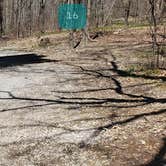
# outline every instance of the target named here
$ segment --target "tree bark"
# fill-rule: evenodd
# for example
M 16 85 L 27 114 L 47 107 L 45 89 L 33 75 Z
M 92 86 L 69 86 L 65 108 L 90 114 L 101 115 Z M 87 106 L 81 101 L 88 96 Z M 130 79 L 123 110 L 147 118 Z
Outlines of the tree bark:
M 3 2 L 5 1 L 1 0 L 0 1 L 0 37 L 2 37 L 3 31 Z

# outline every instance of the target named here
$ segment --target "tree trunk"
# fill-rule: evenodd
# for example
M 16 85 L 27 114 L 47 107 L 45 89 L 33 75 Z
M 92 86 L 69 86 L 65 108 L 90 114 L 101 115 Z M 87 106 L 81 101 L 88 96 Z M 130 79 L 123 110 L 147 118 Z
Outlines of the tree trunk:
M 151 31 L 152 43 L 153 51 L 153 55 L 155 59 L 155 68 L 159 68 L 160 54 L 159 55 L 160 50 L 159 43 L 158 45 L 157 38 L 157 22 L 155 12 L 156 14 L 155 5 L 156 1 L 154 0 L 149 0 L 150 8 L 151 8 L 150 11 L 150 27 Z
M 124 7 L 124 17 L 125 23 L 128 27 L 129 23 L 130 9 L 131 7 L 131 0 L 125 0 L 123 1 Z
M 39 25 L 40 29 L 39 27 L 41 33 L 44 33 L 45 31 L 45 12 L 44 14 L 45 10 L 46 0 L 40 0 L 40 4 L 39 15 Z
M 3 31 L 3 0 L 0 0 L 0 37 L 2 37 Z

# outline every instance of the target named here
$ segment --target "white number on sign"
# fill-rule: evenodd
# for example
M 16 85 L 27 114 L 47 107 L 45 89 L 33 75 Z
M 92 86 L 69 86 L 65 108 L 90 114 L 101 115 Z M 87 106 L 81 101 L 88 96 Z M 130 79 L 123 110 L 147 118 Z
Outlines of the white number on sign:
M 76 12 L 72 13 L 74 14 L 72 16 L 70 12 L 67 12 L 67 19 L 71 20 L 72 19 L 78 19 L 78 16 Z

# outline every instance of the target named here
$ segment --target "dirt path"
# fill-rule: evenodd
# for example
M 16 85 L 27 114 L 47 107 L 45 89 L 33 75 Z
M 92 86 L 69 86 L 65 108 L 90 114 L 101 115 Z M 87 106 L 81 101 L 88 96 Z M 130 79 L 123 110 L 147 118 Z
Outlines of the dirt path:
M 42 166 L 49 165 L 64 165 L 111 166 L 128 166 L 157 164 L 164 165 L 165 146 L 164 141 L 166 137 L 166 96 L 165 92 L 162 88 L 165 83 L 166 77 L 149 77 L 138 75 L 132 75 L 124 70 L 123 65 L 130 61 L 130 55 L 125 55 L 112 45 L 105 47 L 94 44 L 86 48 L 78 50 L 80 51 L 72 51 L 65 49 L 57 48 L 48 53 L 46 48 L 39 51 L 50 55 L 48 56 L 39 56 L 34 53 L 0 52 L 0 111 L 0 165 L 5 166 L 15 166 L 22 165 L 29 166 L 38 165 Z

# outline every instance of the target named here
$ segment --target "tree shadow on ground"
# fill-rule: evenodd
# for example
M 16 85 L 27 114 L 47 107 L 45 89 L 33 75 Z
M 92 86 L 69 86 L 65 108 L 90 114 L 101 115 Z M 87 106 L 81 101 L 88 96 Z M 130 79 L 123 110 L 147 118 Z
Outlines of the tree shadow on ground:
M 125 98 L 106 98 L 90 97 L 92 98 L 84 97 L 86 98 L 80 97 L 70 97 L 60 96 L 56 98 L 58 99 L 46 99 L 42 98 L 38 99 L 32 98 L 28 98 L 18 97 L 11 93 L 12 92 L 5 91 L 1 91 L 1 93 L 7 93 L 9 97 L 5 98 L 0 98 L 0 100 L 21 100 L 39 102 L 45 102 L 47 103 L 21 107 L 19 108 L 38 107 L 51 104 L 61 104 L 74 106 L 75 105 L 79 105 L 79 107 L 89 106 L 90 107 L 106 107 L 103 105 L 108 104 L 114 103 L 117 105 L 110 106 L 112 105 L 108 105 L 108 107 L 123 108 L 137 107 L 154 103 L 162 103 L 162 104 L 166 103 L 166 98 L 157 98 L 149 96 L 133 94 L 124 92 L 124 88 L 121 83 L 119 79 L 119 78 L 124 76 L 127 77 L 140 77 L 145 79 L 156 80 L 161 79 L 159 80 L 165 81 L 166 77 L 151 77 L 139 75 L 132 75 L 126 72 L 119 69 L 116 61 L 116 57 L 110 53 L 110 56 L 112 56 L 113 61 L 110 61 L 112 68 L 106 70 L 112 70 L 110 71 L 117 75 L 106 75 L 101 72 L 104 71 L 99 69 L 94 70 L 86 69 L 81 66 L 71 64 L 67 64 L 78 68 L 81 70 L 78 70 L 78 74 L 83 73 L 83 74 L 93 76 L 94 80 L 96 78 L 107 78 L 112 81 L 115 87 L 116 88 L 102 88 L 91 90 L 83 90 L 79 92 L 81 93 L 88 92 L 92 92 L 106 90 L 113 90 L 118 94 L 125 97 L 129 97 L 127 99 Z M 9 57 L 9 59 L 13 60 L 13 58 L 14 58 L 14 62 L 19 64 L 30 63 L 35 63 L 52 62 L 52 60 L 42 59 L 43 56 L 39 56 L 32 54 L 33 55 L 18 56 L 18 62 L 17 62 L 15 57 Z M 69 93 L 73 93 L 75 92 L 65 91 L 54 91 L 57 93 L 62 94 Z M 16 110 L 18 108 L 13 108 L 9 109 L 1 110 L 1 112 Z M 100 54 L 96 56 L 100 59 L 101 55 Z M 101 58 L 105 60 L 106 61 L 108 60 L 107 59 L 103 57 Z M 118 105 L 121 104 L 127 104 L 127 106 L 123 105 Z M 103 51 L 101 51 L 101 54 L 103 54 Z M 20 59 L 21 60 L 19 63 L 19 57 Z M 128 105 L 128 104 L 132 104 L 133 105 Z M 108 51 L 106 50 L 104 49 L 104 51 Z M 29 63 L 28 61 L 29 58 Z
M 22 66 L 28 64 L 42 63 L 51 62 L 56 62 L 58 61 L 47 59 L 46 60 L 44 55 L 39 55 L 31 53 L 27 54 L 29 53 L 26 54 L 19 55 L 5 56 L 0 56 L 0 68 L 12 67 L 17 66 Z
M 164 138 L 163 139 L 163 144 L 159 151 L 152 160 L 153 161 L 151 161 L 147 164 L 141 166 L 165 166 L 166 164 L 166 137 Z
M 56 99 L 35 98 L 21 97 L 16 96 L 10 92 L 8 91 L 0 91 L 0 93 L 3 93 L 9 95 L 6 97 L 0 97 L 0 100 L 12 100 L 17 101 L 15 100 L 22 101 L 27 101 L 40 102 L 44 102 L 44 104 L 40 104 L 22 107 L 7 109 L 0 110 L 0 112 L 12 111 L 24 108 L 37 107 L 48 105 L 57 105 L 61 104 L 69 106 L 79 105 L 80 108 L 85 106 L 98 106 L 103 107 L 103 104 L 115 103 L 116 104 L 119 106 L 119 104 L 134 104 L 131 106 L 134 107 L 138 107 L 135 104 L 141 103 L 138 106 L 148 105 L 150 104 L 159 103 L 163 104 L 166 103 L 166 98 L 158 98 L 158 99 L 151 97 L 139 95 L 132 95 L 124 93 L 124 95 L 127 95 L 131 97 L 134 97 L 135 99 L 112 98 L 90 98 L 84 97 L 86 98 L 76 97 L 65 97 L 57 96 Z M 117 108 L 117 106 L 112 106 L 114 105 L 108 107 L 113 107 Z M 130 108 L 130 106 L 126 107 L 124 105 L 124 108 Z M 123 108 L 123 106 L 120 107 Z
M 8 97 L 1 97 L 0 100 L 10 100 L 27 101 L 34 102 L 34 104 L 29 106 L 19 107 L 7 109 L 0 110 L 0 112 L 12 111 L 17 110 L 34 107 L 39 107 L 51 105 L 66 105 L 70 107 L 76 106 L 76 110 L 83 107 L 105 107 L 106 104 L 110 104 L 114 103 L 116 105 L 108 105 L 108 107 L 121 108 L 126 108 L 142 106 L 156 103 L 165 104 L 166 102 L 166 98 L 156 98 L 151 96 L 141 95 L 130 93 L 126 93 L 124 90 L 125 87 L 122 84 L 119 77 L 129 77 L 149 79 L 154 81 L 158 80 L 165 81 L 166 77 L 152 77 L 141 75 L 131 74 L 126 72 L 119 69 L 116 62 L 116 58 L 112 55 L 113 60 L 111 61 L 112 69 L 106 69 L 117 75 L 107 75 L 103 74 L 101 70 L 86 69 L 81 66 L 71 65 L 79 68 L 78 74 L 83 73 L 83 74 L 92 76 L 95 78 L 107 78 L 112 81 L 115 88 L 99 88 L 101 89 L 96 88 L 92 90 L 82 90 L 77 93 L 85 93 L 97 91 L 110 90 L 114 90 L 118 94 L 122 96 L 122 98 L 115 98 L 117 97 L 108 98 L 90 97 L 92 98 L 84 97 L 73 97 L 57 96 L 56 99 L 38 98 L 24 97 L 20 97 L 15 95 L 10 92 L 6 91 L 1 91 L 0 93 L 7 93 L 4 95 Z M 99 135 L 102 131 L 106 129 L 110 129 L 115 126 L 120 125 L 124 125 L 132 122 L 144 117 L 155 116 L 166 113 L 166 109 L 161 109 L 151 112 L 147 112 L 130 116 L 130 117 L 122 120 L 116 121 L 111 122 L 106 125 L 102 125 L 93 127 L 86 129 L 77 129 L 79 130 L 71 129 L 66 129 L 62 134 L 66 132 L 73 132 L 92 131 L 94 130 L 93 134 L 86 140 L 80 143 L 80 148 L 85 148 L 89 141 L 90 140 Z M 163 148 L 162 148 L 157 156 L 148 166 L 150 166 L 155 163 L 159 163 L 161 161 L 158 158 L 162 159 L 165 153 L 165 143 Z M 71 93 L 70 91 L 54 91 L 59 94 Z M 80 119 L 77 121 L 81 121 L 85 120 L 88 121 L 92 119 Z M 55 126 L 51 125 L 51 127 L 57 127 L 55 124 Z M 109 117 L 101 117 L 104 119 Z M 41 104 L 37 102 L 42 102 Z M 48 138 L 51 139 L 52 137 Z

